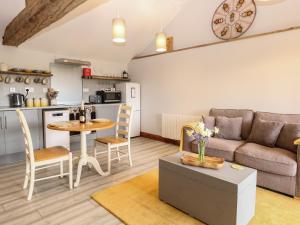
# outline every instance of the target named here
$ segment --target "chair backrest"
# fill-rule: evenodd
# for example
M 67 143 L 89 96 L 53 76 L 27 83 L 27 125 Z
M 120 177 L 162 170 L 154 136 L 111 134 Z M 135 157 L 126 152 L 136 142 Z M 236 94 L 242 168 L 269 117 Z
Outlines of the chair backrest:
M 131 134 L 131 128 L 133 112 L 133 108 L 131 105 L 127 104 L 121 104 L 119 107 L 117 118 L 116 133 L 116 137 L 118 137 L 122 136 L 127 139 L 130 140 Z
M 25 146 L 25 154 L 27 158 L 28 159 L 29 159 L 32 164 L 34 161 L 34 153 L 32 140 L 29 127 L 23 112 L 19 109 L 16 110 L 16 111 L 19 118 L 22 130 L 24 136 Z

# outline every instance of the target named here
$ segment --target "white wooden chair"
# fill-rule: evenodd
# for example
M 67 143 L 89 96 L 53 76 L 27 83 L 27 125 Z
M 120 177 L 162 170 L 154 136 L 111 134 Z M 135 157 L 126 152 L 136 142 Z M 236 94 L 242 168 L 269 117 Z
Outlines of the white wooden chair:
M 121 104 L 119 107 L 117 119 L 116 131 L 115 136 L 111 136 L 99 138 L 96 138 L 94 144 L 94 156 L 97 157 L 97 155 L 102 154 L 108 154 L 108 172 L 106 173 L 110 174 L 111 170 L 111 161 L 117 160 L 119 161 L 124 157 L 128 157 L 129 163 L 131 167 L 132 165 L 131 148 L 130 141 L 131 125 L 133 113 L 133 109 L 132 106 L 125 104 Z M 107 151 L 103 151 L 97 152 L 97 144 L 100 144 L 98 143 L 103 144 L 108 146 Z M 127 153 L 122 150 L 121 152 L 119 148 L 124 146 L 127 146 Z M 116 152 L 117 153 L 117 157 L 115 158 L 111 158 L 111 154 L 112 152 Z
M 33 192 L 35 182 L 47 179 L 58 177 L 62 177 L 65 175 L 69 175 L 69 188 L 72 189 L 73 187 L 73 182 L 72 154 L 69 150 L 65 148 L 60 146 L 42 149 L 34 151 L 33 146 L 32 140 L 30 132 L 25 116 L 21 110 L 17 109 L 16 111 L 18 115 L 21 125 L 24 136 L 25 144 L 26 171 L 23 189 L 27 188 L 29 181 L 30 181 L 28 196 L 27 200 L 31 200 Z M 41 178 L 37 179 L 35 177 L 35 171 L 51 167 L 60 165 L 60 174 Z M 69 161 L 69 173 L 63 173 L 63 161 Z

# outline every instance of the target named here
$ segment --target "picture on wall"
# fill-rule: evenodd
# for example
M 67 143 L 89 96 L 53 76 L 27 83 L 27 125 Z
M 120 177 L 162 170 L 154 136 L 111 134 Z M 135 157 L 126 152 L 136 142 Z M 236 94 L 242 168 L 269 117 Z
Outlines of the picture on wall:
M 219 38 L 223 40 L 228 40 L 240 37 L 250 28 L 256 16 L 256 3 L 252 0 L 225 0 L 216 10 L 213 17 L 212 22 L 212 29 L 215 35 Z

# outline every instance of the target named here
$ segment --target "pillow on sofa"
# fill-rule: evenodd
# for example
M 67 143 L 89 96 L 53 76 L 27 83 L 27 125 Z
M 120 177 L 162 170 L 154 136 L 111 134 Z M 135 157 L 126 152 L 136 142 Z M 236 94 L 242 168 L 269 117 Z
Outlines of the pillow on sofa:
M 219 128 L 219 133 L 214 135 L 218 138 L 220 138 L 232 140 L 241 140 L 242 123 L 243 121 L 242 117 L 232 118 L 230 118 L 222 116 L 217 116 L 216 119 L 216 127 Z
M 211 130 L 213 130 L 215 126 L 215 117 L 209 116 L 202 116 L 203 123 L 205 124 L 205 127 Z
M 298 146 L 294 145 L 294 141 L 298 138 L 300 138 L 300 124 L 285 124 L 280 133 L 278 139 L 276 143 L 277 148 L 278 147 L 292 151 L 296 153 L 297 151 L 297 147 Z
M 247 141 L 250 142 L 270 147 L 274 147 L 281 130 L 283 128 L 284 124 L 283 122 L 269 121 L 262 120 L 260 119 L 256 119 L 254 123 L 249 137 Z

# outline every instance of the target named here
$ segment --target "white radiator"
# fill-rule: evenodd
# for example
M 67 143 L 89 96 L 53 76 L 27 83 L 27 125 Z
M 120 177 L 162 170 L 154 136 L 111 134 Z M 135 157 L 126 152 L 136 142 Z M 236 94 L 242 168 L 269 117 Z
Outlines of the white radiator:
M 182 127 L 187 124 L 196 121 L 200 121 L 201 117 L 201 116 L 182 115 L 170 114 L 162 114 L 162 137 L 171 139 L 176 140 L 180 140 L 180 135 Z

